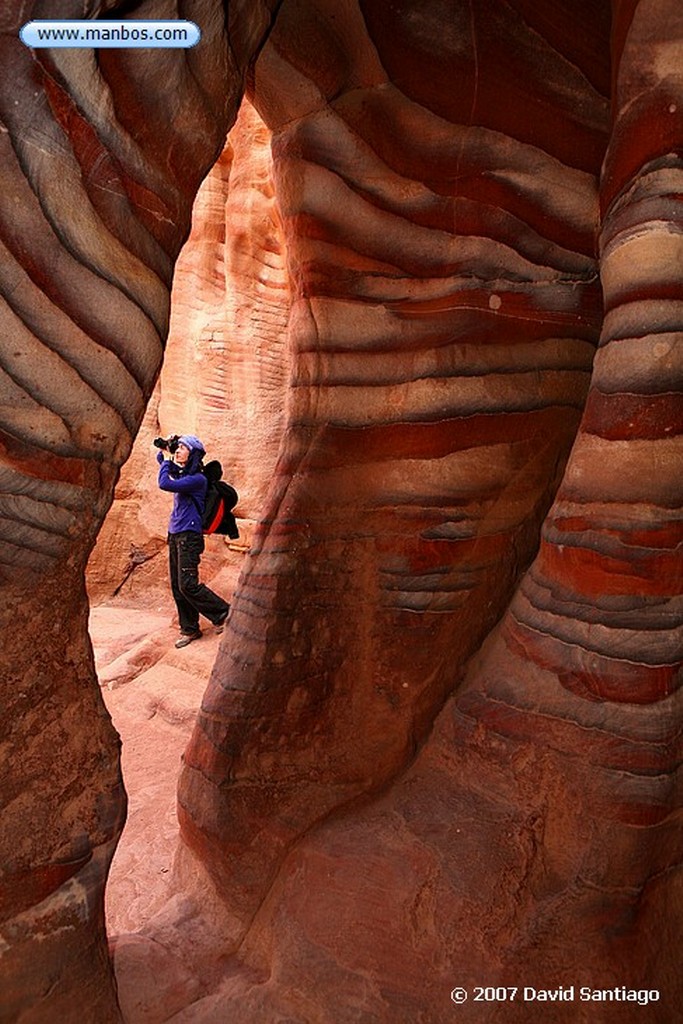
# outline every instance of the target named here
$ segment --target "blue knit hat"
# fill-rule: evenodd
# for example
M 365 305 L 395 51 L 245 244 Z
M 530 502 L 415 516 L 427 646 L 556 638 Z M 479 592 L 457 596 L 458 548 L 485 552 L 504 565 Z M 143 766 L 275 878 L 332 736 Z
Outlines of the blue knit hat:
M 205 454 L 205 449 L 202 442 L 195 436 L 191 435 L 181 435 L 177 440 L 192 451 L 199 451 Z

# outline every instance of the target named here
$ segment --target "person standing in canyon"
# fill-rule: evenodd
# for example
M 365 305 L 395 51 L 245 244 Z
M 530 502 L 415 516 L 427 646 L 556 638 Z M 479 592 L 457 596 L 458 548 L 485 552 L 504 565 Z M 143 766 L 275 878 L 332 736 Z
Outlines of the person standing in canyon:
M 167 439 L 157 438 L 154 443 L 158 447 L 157 460 L 159 464 L 158 485 L 160 489 L 173 493 L 173 504 L 168 529 L 169 564 L 171 588 L 178 612 L 180 635 L 174 645 L 179 649 L 202 637 L 198 615 L 204 615 L 213 625 L 216 632 L 222 632 L 230 610 L 230 604 L 199 581 L 199 566 L 204 547 L 202 520 L 208 484 L 201 465 L 206 451 L 201 441 L 193 435 L 176 435 Z

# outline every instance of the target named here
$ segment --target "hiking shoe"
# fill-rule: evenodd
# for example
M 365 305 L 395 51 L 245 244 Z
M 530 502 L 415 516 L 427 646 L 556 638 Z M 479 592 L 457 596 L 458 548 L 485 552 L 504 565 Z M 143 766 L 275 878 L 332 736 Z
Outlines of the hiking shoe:
M 184 634 L 183 632 L 175 643 L 175 648 L 183 648 L 195 640 L 199 639 L 202 635 L 201 630 L 198 630 L 190 634 Z
M 223 632 L 223 631 L 230 612 L 230 606 L 217 623 L 214 623 L 214 631 L 217 635 Z

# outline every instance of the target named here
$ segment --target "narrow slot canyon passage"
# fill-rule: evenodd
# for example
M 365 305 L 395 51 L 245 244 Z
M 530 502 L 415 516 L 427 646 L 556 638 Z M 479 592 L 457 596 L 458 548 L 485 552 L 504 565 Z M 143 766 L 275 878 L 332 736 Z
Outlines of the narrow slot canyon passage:
M 681 926 L 680 730 L 683 662 L 681 412 L 683 304 L 683 10 L 676 0 L 195 0 L 202 44 L 187 50 L 34 54 L 12 30 L 0 34 L 0 56 L 16 81 L 0 83 L 0 317 L 6 333 L 0 387 L 0 579 L 3 589 L 0 884 L 0 1024 L 454 1024 L 670 1024 L 682 999 L 677 947 Z M 201 619 L 203 634 L 181 649 L 168 567 L 169 494 L 158 489 L 154 437 L 196 435 L 238 493 L 238 541 L 207 537 L 199 577 L 233 606 L 222 636 Z M 83 0 L 93 18 L 179 10 L 168 0 Z M 29 0 L 29 10 L 56 11 L 56 0 Z
M 139 608 L 101 604 L 91 611 L 91 632 L 98 670 L 105 678 L 109 670 L 120 668 L 123 658 L 135 673 L 128 678 L 118 676 L 103 686 L 103 698 L 122 743 L 121 760 L 124 783 L 128 796 L 128 812 L 126 824 L 113 861 L 106 889 L 107 930 L 110 938 L 141 930 L 173 894 L 168 885 L 178 837 L 176 795 L 182 755 L 190 736 L 220 640 L 209 632 L 189 650 L 175 651 L 173 644 L 178 632 L 168 613 L 162 614 Z M 108 659 L 117 642 L 124 650 L 113 662 Z
M 206 537 L 199 578 L 231 603 L 248 554 L 275 463 L 286 412 L 288 291 L 284 266 L 284 244 L 273 192 L 269 133 L 246 99 L 221 155 L 201 187 L 194 204 L 192 230 L 177 262 L 172 293 L 171 326 L 161 375 L 90 561 L 86 578 L 91 602 L 90 633 L 101 692 L 122 744 L 121 766 L 128 799 L 127 821 L 113 860 L 106 889 L 107 931 L 120 964 L 133 933 L 142 931 L 174 896 L 173 863 L 179 835 L 176 802 L 182 755 L 191 734 L 221 641 L 204 619 L 202 640 L 178 651 L 173 645 L 179 630 L 169 583 L 166 529 L 173 496 L 158 490 L 154 436 L 185 432 L 198 434 L 208 450 L 205 462 L 216 457 L 223 465 L 223 476 L 238 489 L 237 518 L 240 538 Z

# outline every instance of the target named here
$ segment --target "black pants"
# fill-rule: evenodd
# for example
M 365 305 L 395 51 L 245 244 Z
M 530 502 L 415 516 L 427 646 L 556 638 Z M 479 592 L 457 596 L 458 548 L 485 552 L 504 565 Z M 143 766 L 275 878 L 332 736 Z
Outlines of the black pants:
M 173 595 L 178 611 L 181 633 L 190 635 L 199 629 L 199 614 L 203 615 L 215 624 L 219 624 L 225 617 L 230 607 L 228 603 L 199 581 L 198 574 L 201 555 L 204 549 L 204 540 L 201 534 L 191 531 L 168 535 L 170 580 Z

